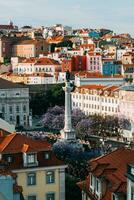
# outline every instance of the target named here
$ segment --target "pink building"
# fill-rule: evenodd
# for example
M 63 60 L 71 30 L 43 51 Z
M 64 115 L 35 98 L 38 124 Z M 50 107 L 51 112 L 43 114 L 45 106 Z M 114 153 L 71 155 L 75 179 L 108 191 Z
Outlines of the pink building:
M 99 54 L 98 54 L 91 53 L 87 55 L 87 71 L 101 72 L 102 74 L 102 56 Z

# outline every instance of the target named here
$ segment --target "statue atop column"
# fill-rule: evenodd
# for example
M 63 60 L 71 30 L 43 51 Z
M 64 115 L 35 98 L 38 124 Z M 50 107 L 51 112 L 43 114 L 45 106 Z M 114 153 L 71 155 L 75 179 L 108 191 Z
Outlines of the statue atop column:
M 67 70 L 66 75 L 66 81 L 69 82 L 70 82 L 70 74 L 69 70 Z
M 70 72 L 68 71 L 67 70 L 66 75 L 65 87 L 63 87 L 63 89 L 65 92 L 65 123 L 64 128 L 65 129 L 61 130 L 61 136 L 63 139 L 70 140 L 75 140 L 76 138 L 75 130 L 72 128 L 72 124 L 71 109 L 71 92 L 73 88 L 71 87 L 70 82 Z

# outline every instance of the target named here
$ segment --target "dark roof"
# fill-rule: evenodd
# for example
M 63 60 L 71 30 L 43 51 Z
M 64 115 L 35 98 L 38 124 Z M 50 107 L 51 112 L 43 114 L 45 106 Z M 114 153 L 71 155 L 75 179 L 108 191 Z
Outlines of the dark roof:
M 0 89 L 7 89 L 20 88 L 25 88 L 26 86 L 19 84 L 14 83 L 10 81 L 0 78 Z
M 11 153 L 28 152 L 36 152 L 44 150 L 46 151 L 47 150 L 51 150 L 51 146 L 47 141 L 35 140 L 24 135 L 17 134 L 15 133 L 11 133 L 13 134 L 8 134 L 10 135 L 0 137 L 1 141 L 0 146 L 0 152 L 7 153 Z
M 57 159 L 57 158 L 53 152 L 52 153 L 52 148 L 51 144 L 46 141 L 38 140 L 33 139 L 25 135 L 23 135 L 14 133 L 7 136 L 1 136 L 0 139 L 0 153 L 4 154 L 3 155 L 3 159 L 4 159 L 4 155 L 9 154 L 11 154 L 13 158 L 13 162 L 11 163 L 10 164 L 9 168 L 10 170 L 17 169 L 22 169 L 24 168 L 23 161 L 23 153 L 37 153 L 38 166 L 30 166 L 33 167 L 43 167 L 56 166 L 60 166 L 65 165 L 63 161 Z M 44 159 L 44 152 L 49 152 L 50 156 L 50 159 Z M 29 168 L 29 166 L 25 167 L 28 168 Z

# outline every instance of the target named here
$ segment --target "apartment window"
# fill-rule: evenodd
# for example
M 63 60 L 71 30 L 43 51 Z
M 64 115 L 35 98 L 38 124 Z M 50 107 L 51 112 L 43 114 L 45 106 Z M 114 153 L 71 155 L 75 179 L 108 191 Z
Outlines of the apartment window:
M 5 106 L 3 104 L 2 109 L 2 113 L 5 113 Z
M 90 185 L 93 186 L 93 175 L 91 173 L 90 178 Z
M 24 121 L 26 121 L 26 115 L 24 115 L 23 118 Z
M 46 200 L 55 200 L 55 193 L 49 193 L 47 194 L 46 195 Z
M 96 179 L 96 191 L 99 192 L 99 181 L 100 180 Z
M 56 182 L 55 181 L 55 175 L 54 171 L 47 171 L 46 174 L 46 182 L 47 184 L 52 183 Z
M 4 97 L 5 95 L 5 93 L 2 93 L 1 96 Z
M 12 110 L 12 106 L 9 106 L 9 113 L 12 114 L 13 108 Z
M 131 199 L 134 200 L 134 187 L 132 185 L 131 190 Z
M 34 173 L 28 173 L 27 178 L 27 185 L 36 185 L 36 174 Z
M 31 195 L 29 196 L 28 196 L 27 200 L 36 200 L 36 195 Z
M 16 112 L 19 112 L 19 106 L 16 106 Z
M 9 119 L 11 123 L 13 120 L 13 116 L 11 115 Z
M 16 93 L 16 96 L 19 96 L 20 94 L 21 93 Z
M 112 200 L 117 200 L 117 197 L 114 193 L 112 196 Z
M 51 159 L 50 158 L 50 153 L 49 152 L 45 152 L 44 155 L 45 160 Z
M 27 157 L 27 162 L 28 164 L 32 164 L 36 163 L 36 155 L 34 154 L 28 154 Z
M 11 155 L 6 155 L 5 158 L 5 160 L 9 163 L 13 162 L 13 156 Z
M 24 105 L 23 108 L 23 112 L 26 112 L 26 105 Z

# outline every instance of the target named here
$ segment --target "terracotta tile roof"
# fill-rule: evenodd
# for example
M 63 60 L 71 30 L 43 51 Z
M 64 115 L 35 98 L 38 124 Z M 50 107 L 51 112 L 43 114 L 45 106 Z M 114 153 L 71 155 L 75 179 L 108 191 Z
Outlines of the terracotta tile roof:
M 3 152 L 5 149 L 10 143 L 15 136 L 17 134 L 10 134 L 4 138 L 2 136 L 2 142 L 0 144 L 0 152 Z
M 98 175 L 97 168 L 98 165 L 102 165 L 107 164 L 106 168 L 105 169 L 100 175 L 100 176 L 102 175 L 106 176 L 106 177 L 109 181 L 119 185 L 125 182 L 126 184 L 126 179 L 125 175 L 127 168 L 127 164 L 130 163 L 134 163 L 134 150 L 125 148 L 121 148 L 113 152 L 102 157 L 97 158 L 90 162 L 91 166 L 91 171 L 95 176 Z M 109 169 L 110 173 L 105 173 L 105 170 Z M 125 188 L 126 187 L 122 186 L 121 189 Z M 113 190 L 115 189 L 114 187 Z
M 17 153 L 25 151 L 30 152 L 37 152 L 42 150 L 46 150 L 46 151 L 51 149 L 51 145 L 46 141 L 35 140 L 26 136 L 14 133 L 15 134 L 11 134 L 5 137 L 0 144 L 0 152 L 3 153 Z
M 113 86 L 99 85 L 83 85 L 79 87 L 76 87 L 74 91 L 74 92 L 78 92 L 83 94 L 88 92 L 87 91 L 88 89 L 88 91 L 92 90 L 90 91 L 94 90 L 98 90 L 101 92 L 97 95 L 104 95 L 107 90 L 108 93 L 107 94 L 108 96 L 112 96 L 113 94 L 113 92 L 118 91 L 119 91 L 119 88 L 121 88 L 117 86 Z
M 80 47 L 94 47 L 96 45 L 94 44 L 81 44 Z
M 57 61 L 53 59 L 47 58 L 39 58 L 38 60 L 37 58 L 35 65 L 59 65 L 61 64 Z
M 49 43 L 59 43 L 63 41 L 64 37 L 62 36 L 56 36 L 52 37 L 47 38 L 46 42 L 47 41 Z
M 0 146 L 1 148 L 0 153 L 4 156 L 2 157 L 5 162 L 7 162 L 6 159 L 7 158 L 6 155 L 9 154 L 12 156 L 12 160 L 13 160 L 8 167 L 11 170 L 28 168 L 32 167 L 33 168 L 43 167 L 58 166 L 65 165 L 63 161 L 57 159 L 57 158 L 52 151 L 52 148 L 50 144 L 46 141 L 39 140 L 35 140 L 26 136 L 18 134 L 12 134 L 9 136 L 3 137 L 1 137 L 5 139 L 0 140 Z M 33 166 L 25 166 L 24 168 L 23 159 L 23 153 L 34 153 L 38 156 L 37 157 L 38 164 Z M 50 159 L 45 159 L 44 157 L 44 153 L 49 151 Z
M 79 72 L 74 73 L 75 75 L 76 76 L 84 78 L 123 78 L 123 76 L 121 75 L 107 76 L 103 75 L 99 72 L 90 72 L 82 71 L 84 72 L 81 71 Z
M 8 175 L 13 177 L 14 179 L 17 175 L 8 169 L 0 169 L 0 176 L 8 176 Z
M 111 200 L 112 198 L 112 193 L 116 193 L 116 192 L 125 194 L 127 190 L 127 182 L 125 174 L 126 174 L 127 170 L 127 164 L 130 163 L 134 163 L 134 150 L 132 149 L 124 148 L 120 148 L 115 151 L 108 154 L 104 156 L 99 157 L 90 161 L 90 171 L 94 176 L 99 178 L 103 177 L 107 183 L 107 186 L 106 191 L 103 197 L 102 196 L 102 200 Z M 84 182 L 78 183 L 78 186 L 88 194 L 91 199 L 91 200 L 95 200 L 95 197 L 93 193 L 91 193 L 89 187 L 90 177 L 88 176 L 86 180 Z M 108 183 L 110 183 L 110 187 L 109 185 Z
M 22 63 L 35 63 L 37 59 L 35 58 L 29 58 L 22 60 Z

